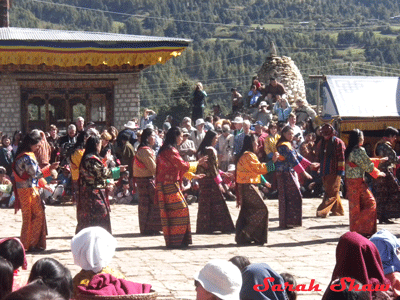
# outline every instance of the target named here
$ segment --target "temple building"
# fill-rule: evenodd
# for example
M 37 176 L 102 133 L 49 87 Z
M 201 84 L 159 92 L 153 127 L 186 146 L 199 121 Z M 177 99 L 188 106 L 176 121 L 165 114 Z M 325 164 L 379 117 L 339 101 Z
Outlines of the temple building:
M 94 121 L 99 127 L 113 125 L 119 129 L 128 121 L 139 115 L 140 103 L 139 95 L 140 91 L 139 80 L 140 71 L 148 67 L 159 63 L 163 64 L 170 59 L 180 55 L 191 41 L 186 39 L 105 33 L 8 27 L 10 0 L 0 0 L 0 62 L 0 119 L 3 123 L 1 130 L 9 133 L 21 129 L 25 132 L 34 128 L 48 130 L 51 123 L 64 130 L 70 123 L 74 123 L 78 116 L 84 117 L 87 122 Z

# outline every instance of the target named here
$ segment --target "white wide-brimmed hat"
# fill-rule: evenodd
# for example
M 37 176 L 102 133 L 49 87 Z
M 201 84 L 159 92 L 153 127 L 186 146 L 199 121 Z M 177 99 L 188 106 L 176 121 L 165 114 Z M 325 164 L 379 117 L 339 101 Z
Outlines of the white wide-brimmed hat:
M 239 296 L 242 284 L 242 276 L 240 270 L 232 263 L 228 261 L 219 259 L 215 259 L 206 264 L 203 268 L 199 273 L 195 274 L 194 279 L 200 283 L 205 290 L 213 294 L 219 298 L 225 300 L 238 300 L 241 298 Z
M 241 117 L 235 117 L 235 119 L 231 122 L 234 123 L 243 123 L 243 118 Z
M 195 126 L 201 125 L 206 123 L 205 122 L 204 119 L 200 118 L 196 120 Z
M 137 126 L 135 122 L 133 121 L 128 121 L 126 125 L 125 123 L 124 126 L 126 129 L 132 129 L 132 130 L 137 128 Z

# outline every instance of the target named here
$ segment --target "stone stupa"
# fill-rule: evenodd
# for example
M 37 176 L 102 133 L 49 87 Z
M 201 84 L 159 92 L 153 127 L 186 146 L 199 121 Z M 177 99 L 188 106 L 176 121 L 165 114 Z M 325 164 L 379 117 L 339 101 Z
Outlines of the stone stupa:
M 283 84 L 286 90 L 287 94 L 287 99 L 290 104 L 294 104 L 296 99 L 301 99 L 307 102 L 306 97 L 305 87 L 303 78 L 298 68 L 290 57 L 284 56 L 281 57 L 277 56 L 277 52 L 275 46 L 273 42 L 271 42 L 270 52 L 268 56 L 259 71 L 257 75 L 259 81 L 265 83 L 265 85 L 268 85 L 271 77 L 277 78 L 277 81 Z

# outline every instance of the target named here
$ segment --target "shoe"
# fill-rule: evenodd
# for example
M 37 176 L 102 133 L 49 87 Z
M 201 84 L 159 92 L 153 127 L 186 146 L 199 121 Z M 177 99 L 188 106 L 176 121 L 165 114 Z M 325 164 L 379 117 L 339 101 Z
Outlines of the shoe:
M 30 253 L 38 253 L 43 252 L 46 250 L 42 248 L 30 247 L 32 248 L 30 248 L 25 252 Z
M 394 224 L 394 221 L 391 220 L 385 217 L 386 218 L 380 218 L 379 221 L 380 224 Z

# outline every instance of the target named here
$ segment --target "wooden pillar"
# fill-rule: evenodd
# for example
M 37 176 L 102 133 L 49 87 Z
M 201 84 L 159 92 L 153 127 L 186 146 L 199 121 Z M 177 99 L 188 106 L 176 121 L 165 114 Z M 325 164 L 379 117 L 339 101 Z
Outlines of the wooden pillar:
M 106 121 L 107 127 L 114 125 L 114 95 L 113 90 L 110 90 L 106 92 L 106 101 L 105 105 L 106 115 Z
M 49 105 L 49 95 L 47 92 L 45 95 L 45 130 L 48 131 L 49 131 L 50 122 Z
M 29 114 L 28 107 L 29 93 L 26 91 L 21 91 L 21 112 L 22 130 L 25 134 L 28 130 L 29 122 Z
M 65 99 L 66 115 L 66 126 L 68 129 L 68 127 L 71 122 L 71 109 L 69 101 L 70 96 L 68 92 L 66 92 L 65 96 L 64 94 Z
M 85 122 L 86 124 L 91 121 L 91 111 L 92 107 L 90 94 L 88 93 L 86 93 L 85 96 L 85 103 L 86 109 Z

